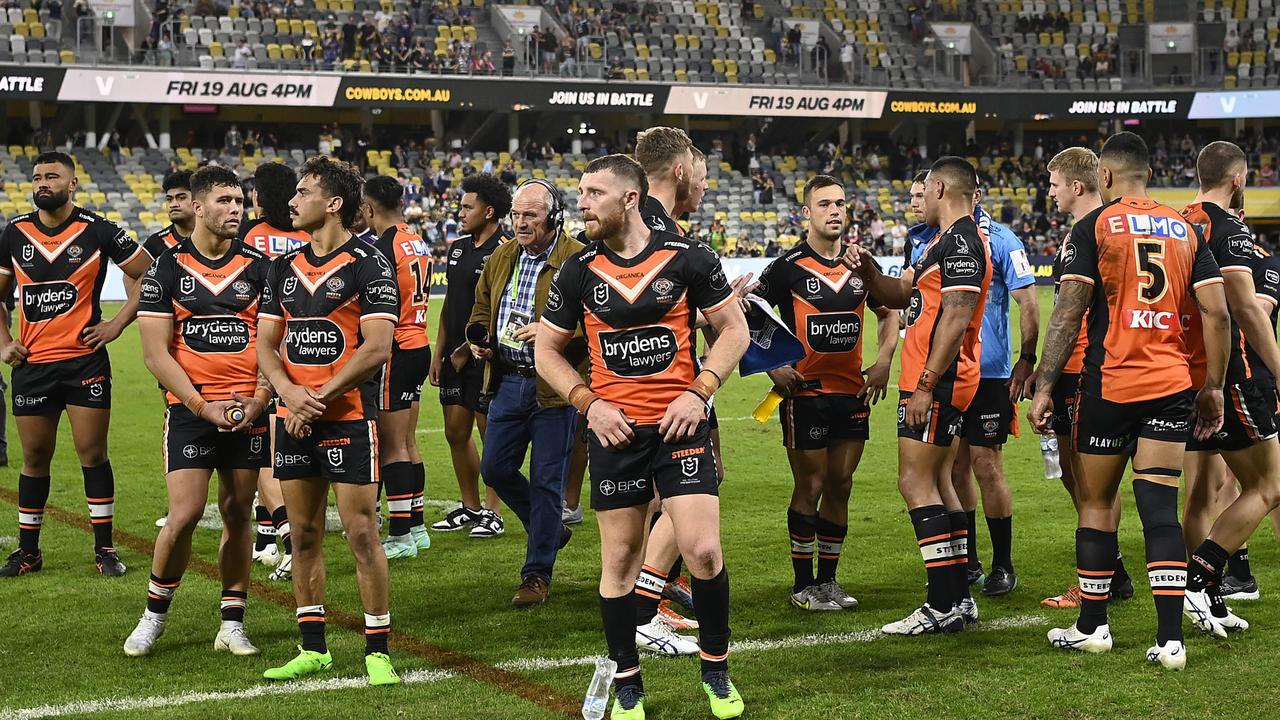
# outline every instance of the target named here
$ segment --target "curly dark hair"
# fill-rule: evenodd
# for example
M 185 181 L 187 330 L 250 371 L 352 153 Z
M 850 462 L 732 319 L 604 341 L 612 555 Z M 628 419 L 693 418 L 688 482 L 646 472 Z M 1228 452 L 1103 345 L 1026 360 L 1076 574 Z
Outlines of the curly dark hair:
M 510 212 L 512 204 L 512 194 L 510 188 L 500 179 L 493 174 L 483 173 L 477 173 L 464 178 L 461 185 L 463 193 L 474 193 L 479 200 L 493 209 L 495 222 L 507 216 Z
M 283 231 L 293 231 L 293 226 L 288 203 L 296 193 L 298 177 L 294 170 L 288 166 L 278 162 L 268 162 L 258 166 L 254 173 L 254 188 L 257 194 L 257 203 L 262 211 L 262 218 L 273 227 Z
M 193 197 L 202 197 L 215 187 L 230 187 L 241 188 L 241 183 L 235 172 L 225 167 L 211 165 L 202 168 L 191 174 L 187 186 L 191 191 Z
M 309 159 L 301 166 L 299 177 L 315 177 L 323 191 L 332 197 L 337 197 L 341 199 L 340 219 L 344 227 L 352 227 L 359 212 L 364 181 L 361 175 L 350 164 L 325 156 L 317 156 Z
M 193 172 L 188 170 L 181 170 L 171 174 L 163 180 L 162 189 L 165 192 L 175 189 L 184 188 L 190 190 L 191 186 Z
M 363 195 L 381 210 L 392 211 L 399 210 L 403 207 L 404 189 L 395 178 L 383 175 L 379 175 L 366 181 L 363 188 Z

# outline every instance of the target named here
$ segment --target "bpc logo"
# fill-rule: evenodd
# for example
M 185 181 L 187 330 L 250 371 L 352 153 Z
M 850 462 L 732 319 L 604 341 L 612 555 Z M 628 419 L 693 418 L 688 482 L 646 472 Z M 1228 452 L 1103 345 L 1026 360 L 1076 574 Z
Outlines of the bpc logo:
M 192 459 L 196 458 L 199 454 L 199 449 L 195 445 L 187 444 L 183 449 L 183 454 L 185 458 Z
M 608 496 L 612 496 L 617 490 L 615 483 L 609 480 L 605 480 L 600 483 L 599 488 L 602 495 Z

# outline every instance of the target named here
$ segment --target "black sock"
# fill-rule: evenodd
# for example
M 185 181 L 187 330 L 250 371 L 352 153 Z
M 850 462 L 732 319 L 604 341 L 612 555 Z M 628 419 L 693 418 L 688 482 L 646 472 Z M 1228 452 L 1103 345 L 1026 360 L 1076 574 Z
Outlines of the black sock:
M 1081 598 L 1080 613 L 1075 625 L 1082 633 L 1093 633 L 1099 625 L 1108 624 L 1107 611 L 1115 568 L 1118 537 L 1116 532 L 1109 532 L 1091 528 L 1079 528 L 1076 532 L 1076 561 Z
M 94 533 L 95 551 L 106 551 L 113 550 L 114 493 L 115 485 L 110 461 L 94 467 L 82 467 L 85 492 Z
M 1228 562 L 1228 568 L 1230 576 L 1239 580 L 1247 580 L 1252 577 L 1247 546 L 1241 548 L 1231 555 Z
M 1115 562 L 1115 568 L 1112 582 L 1117 587 L 1124 584 L 1126 581 L 1130 580 L 1130 576 L 1125 567 L 1122 553 L 1117 550 Z
M 968 544 L 967 549 L 967 570 L 971 571 L 980 569 L 981 565 L 976 537 L 976 511 L 967 511 L 965 514 Z
M 49 476 L 36 477 L 20 474 L 18 479 L 19 511 L 19 546 L 25 553 L 33 554 L 39 551 L 39 541 L 45 507 L 49 497 L 51 482 Z
M 1133 483 L 1137 508 L 1143 524 L 1149 578 L 1158 618 L 1157 643 L 1163 646 L 1167 641 L 1183 640 L 1182 625 L 1183 596 L 1187 585 L 1186 552 L 1177 507 L 1178 487 L 1160 484 L 1137 478 Z M 1224 551 L 1221 560 L 1227 559 Z
M 838 525 L 819 517 L 816 526 L 818 545 L 818 558 L 816 583 L 821 584 L 835 580 L 843 544 L 847 533 L 847 525 Z
M 163 615 L 168 612 L 175 594 L 181 582 L 181 575 L 170 578 L 161 578 L 151 573 L 148 585 L 147 610 L 153 613 Z
M 272 514 L 272 520 L 275 526 L 277 534 L 281 541 L 284 552 L 287 556 L 292 554 L 291 533 L 286 507 L 282 503 Z
M 413 473 L 413 483 L 412 487 L 413 495 L 410 514 L 410 528 L 424 527 L 424 505 L 425 479 L 425 468 L 423 463 L 412 463 Z
M 389 534 L 393 536 L 403 536 L 410 532 L 412 517 L 411 509 L 412 505 L 414 476 L 412 463 L 398 462 L 382 466 L 382 475 L 390 518 Z
M 992 567 L 1002 567 L 1010 572 L 1014 570 L 1011 558 L 1012 534 L 1012 517 L 1000 518 L 987 517 L 986 521 L 991 539 L 992 547 Z
M 818 516 L 804 515 L 788 508 L 787 515 L 787 524 L 790 537 L 794 580 L 792 593 L 797 592 L 814 584 L 814 562 Z
M 389 651 L 389 636 L 391 628 L 391 619 L 389 613 L 378 615 L 365 612 L 364 616 L 366 645 L 365 654 L 382 653 L 386 655 Z
M 947 516 L 951 533 L 952 556 L 956 560 L 950 567 L 954 591 L 954 597 L 957 602 L 972 597 L 968 581 L 968 547 L 974 543 L 968 531 L 966 514 L 962 511 L 949 511 Z
M 221 621 L 226 622 L 238 622 L 243 623 L 246 611 L 247 601 L 247 591 L 223 589 L 220 604 Z
M 612 598 L 599 597 L 599 604 L 609 656 L 617 665 L 614 681 L 615 688 L 619 690 L 627 686 L 634 686 L 643 691 L 643 685 L 640 670 L 638 650 L 635 641 L 635 624 L 634 593 L 628 593 L 620 597 Z
M 325 632 L 325 610 L 323 605 L 314 605 L 312 606 L 301 606 L 296 609 L 296 616 L 302 638 L 302 649 L 322 653 L 327 653 L 327 646 Z
M 1210 587 L 1215 587 L 1219 585 L 1225 568 L 1229 560 L 1227 551 L 1211 539 L 1206 539 L 1192 554 L 1191 559 L 1187 566 L 1188 575 L 1186 585 L 1186 591 L 1198 592 Z
M 958 563 L 962 568 L 966 562 L 963 556 L 957 560 L 953 555 L 951 524 L 944 505 L 931 505 L 914 509 L 909 512 L 928 578 L 927 602 L 932 609 L 938 612 L 948 612 L 956 603 L 953 568 Z
M 699 620 L 699 642 L 702 673 L 727 670 L 730 633 L 729 620 L 729 582 L 726 568 L 722 567 L 720 573 L 712 579 L 705 580 L 694 577 L 690 578 L 696 614 Z
M 677 556 L 666 576 L 667 582 L 674 582 L 680 578 L 683 568 L 681 555 L 677 555 Z
M 258 505 L 255 508 L 256 533 L 255 544 L 255 550 L 260 552 L 275 542 L 275 528 L 270 514 L 264 506 Z
M 636 626 L 648 624 L 656 615 L 666 581 L 664 574 L 660 570 L 647 565 L 643 565 L 634 587 L 633 592 L 636 611 Z

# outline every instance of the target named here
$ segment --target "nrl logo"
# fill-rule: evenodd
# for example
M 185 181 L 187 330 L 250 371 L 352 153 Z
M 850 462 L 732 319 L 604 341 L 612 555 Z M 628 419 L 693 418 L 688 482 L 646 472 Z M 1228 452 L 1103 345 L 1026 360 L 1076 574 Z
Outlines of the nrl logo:
M 699 468 L 699 458 L 695 457 L 681 459 L 681 472 L 687 477 L 693 477 L 697 475 Z
M 195 286 L 195 278 L 188 276 L 180 279 L 179 288 L 181 294 L 190 294 L 194 292 Z

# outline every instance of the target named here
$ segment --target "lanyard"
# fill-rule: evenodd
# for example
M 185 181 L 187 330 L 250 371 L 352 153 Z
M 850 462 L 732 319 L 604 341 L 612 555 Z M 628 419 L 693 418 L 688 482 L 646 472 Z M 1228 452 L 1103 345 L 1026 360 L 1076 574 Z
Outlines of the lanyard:
M 521 266 L 524 254 L 523 250 L 520 250 L 518 255 L 511 282 L 510 300 L 512 309 L 516 307 L 518 296 L 518 289 L 520 281 Z

